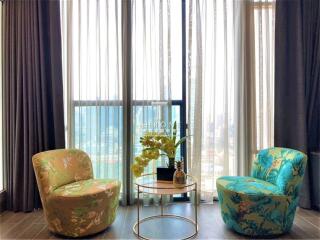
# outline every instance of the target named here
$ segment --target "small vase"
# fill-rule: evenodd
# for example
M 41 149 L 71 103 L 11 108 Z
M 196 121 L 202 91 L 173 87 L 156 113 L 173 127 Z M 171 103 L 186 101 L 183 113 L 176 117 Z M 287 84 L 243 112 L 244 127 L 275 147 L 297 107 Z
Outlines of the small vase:
M 177 188 L 183 188 L 185 186 L 186 182 L 186 175 L 182 168 L 182 164 L 181 162 L 177 162 L 177 168 L 175 172 L 174 171 L 173 180 L 173 185 Z

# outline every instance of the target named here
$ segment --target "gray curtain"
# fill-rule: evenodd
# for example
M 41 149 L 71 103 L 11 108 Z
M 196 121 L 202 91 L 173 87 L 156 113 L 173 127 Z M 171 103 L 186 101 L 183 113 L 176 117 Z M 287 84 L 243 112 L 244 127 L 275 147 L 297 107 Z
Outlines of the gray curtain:
M 3 4 L 3 104 L 4 112 L 3 116 L 4 142 L 4 158 L 6 169 L 7 209 L 17 211 L 31 211 L 40 205 L 31 159 L 33 154 L 46 150 L 65 147 L 62 74 L 60 20 L 59 1 L 31 1 L 18 0 L 12 1 L 5 0 Z
M 320 43 L 320 4 L 319 0 L 282 0 L 276 2 L 275 39 L 275 145 L 297 149 L 307 153 L 309 157 L 312 152 L 320 151 Z M 313 206 L 314 198 L 310 191 L 314 184 L 320 184 L 310 179 L 320 179 L 320 173 L 315 171 L 311 171 L 312 162 L 310 156 L 300 196 L 300 207 L 309 208 Z M 312 174 L 317 174 L 317 176 L 312 176 Z

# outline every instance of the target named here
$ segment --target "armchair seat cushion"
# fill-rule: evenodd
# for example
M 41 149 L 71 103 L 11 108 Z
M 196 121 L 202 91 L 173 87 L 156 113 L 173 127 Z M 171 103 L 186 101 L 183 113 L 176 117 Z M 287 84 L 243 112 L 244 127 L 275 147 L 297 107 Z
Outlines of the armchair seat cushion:
M 251 177 L 247 177 L 227 176 L 223 176 L 225 177 L 220 177 L 217 181 L 217 185 L 221 188 L 232 191 L 236 193 L 240 193 L 250 195 L 262 195 L 260 196 L 269 195 L 281 195 L 283 194 L 281 190 L 275 185 L 271 183 L 255 178 Z
M 100 179 L 89 179 L 68 184 L 60 187 L 53 191 L 51 195 L 47 199 L 47 216 L 49 228 L 52 232 L 74 237 L 89 235 L 103 230 L 113 222 L 116 216 L 116 212 L 118 205 L 118 199 L 120 187 L 120 183 L 116 180 Z
M 51 197 L 66 198 L 83 197 L 89 195 L 95 195 L 95 196 L 103 194 L 103 195 L 107 195 L 112 194 L 112 190 L 119 187 L 121 185 L 118 181 L 110 179 L 87 179 L 89 180 L 84 180 L 75 182 L 65 185 L 62 186 L 54 190 Z

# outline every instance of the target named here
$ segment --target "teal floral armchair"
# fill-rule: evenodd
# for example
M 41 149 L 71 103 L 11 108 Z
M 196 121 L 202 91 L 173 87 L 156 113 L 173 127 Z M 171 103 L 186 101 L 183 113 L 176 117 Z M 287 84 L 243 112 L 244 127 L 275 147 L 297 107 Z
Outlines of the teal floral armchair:
M 260 151 L 252 167 L 251 177 L 242 177 L 230 176 L 220 177 L 217 181 L 217 188 L 222 217 L 227 226 L 242 234 L 253 236 L 266 236 L 282 234 L 289 231 L 292 226 L 296 209 L 298 202 L 298 196 L 306 165 L 307 159 L 306 155 L 301 152 L 292 149 L 284 148 L 268 148 Z

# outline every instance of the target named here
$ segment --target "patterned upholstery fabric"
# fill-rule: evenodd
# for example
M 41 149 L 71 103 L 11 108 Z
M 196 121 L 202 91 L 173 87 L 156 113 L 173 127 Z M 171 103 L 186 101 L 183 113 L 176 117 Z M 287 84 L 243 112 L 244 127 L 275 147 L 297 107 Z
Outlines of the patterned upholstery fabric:
M 253 236 L 265 236 L 276 235 L 288 232 L 291 228 L 293 223 L 295 212 L 298 202 L 298 196 L 307 160 L 306 155 L 298 151 L 285 148 L 268 148 L 260 151 L 253 165 L 251 177 L 222 177 L 217 180 L 217 187 L 219 202 L 221 209 L 222 217 L 227 226 L 242 234 Z
M 238 193 L 247 194 L 252 194 L 262 196 L 260 195 L 282 194 L 278 187 L 270 183 L 256 178 L 250 177 L 249 177 L 224 176 L 226 177 L 221 177 L 218 182 L 220 186 L 227 189 L 228 190 L 233 191 L 237 191 Z
M 115 180 L 99 179 L 93 179 L 93 174 L 91 161 L 87 154 L 82 151 L 74 149 L 64 149 L 43 152 L 34 155 L 32 159 L 38 186 L 43 207 L 49 230 L 62 235 L 73 237 L 78 237 L 90 235 L 101 231 L 110 225 L 115 219 L 118 206 L 120 186 L 119 182 Z

